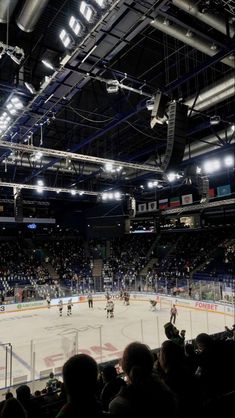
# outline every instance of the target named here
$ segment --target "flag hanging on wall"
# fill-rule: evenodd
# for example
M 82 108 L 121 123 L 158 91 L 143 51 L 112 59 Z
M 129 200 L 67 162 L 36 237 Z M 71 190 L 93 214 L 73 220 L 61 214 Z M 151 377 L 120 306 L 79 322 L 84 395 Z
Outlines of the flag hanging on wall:
M 146 212 L 147 209 L 145 208 L 147 207 L 146 203 L 142 204 L 139 204 L 138 207 L 138 212 Z
M 168 207 L 168 199 L 163 199 L 159 200 L 159 209 L 163 209 Z
M 218 198 L 219 196 L 223 196 L 230 195 L 231 193 L 231 186 L 229 185 L 223 185 L 225 186 L 221 186 L 217 187 L 217 194 Z
M 176 207 L 180 206 L 180 197 L 174 197 L 170 198 L 170 207 Z
M 157 201 L 153 201 L 155 202 L 149 202 L 148 205 L 148 211 L 153 211 L 157 210 Z
M 193 198 L 192 194 L 187 194 L 189 195 L 183 195 L 181 196 L 182 200 L 182 205 L 185 205 L 193 203 Z
M 214 188 L 210 188 L 208 191 L 208 194 L 210 198 L 216 197 L 215 196 L 215 189 Z

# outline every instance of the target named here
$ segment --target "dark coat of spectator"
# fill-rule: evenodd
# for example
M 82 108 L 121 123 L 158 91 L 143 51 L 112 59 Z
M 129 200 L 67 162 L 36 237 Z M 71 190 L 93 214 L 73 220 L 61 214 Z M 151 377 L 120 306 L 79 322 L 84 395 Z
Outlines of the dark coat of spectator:
M 80 354 L 72 357 L 63 365 L 63 377 L 64 385 L 67 396 L 67 403 L 60 411 L 56 418 L 85 418 L 89 417 L 96 418 L 102 418 L 105 416 L 102 412 L 101 404 L 97 401 L 96 396 L 97 385 L 98 367 L 96 361 L 88 355 L 84 354 Z
M 104 383 L 105 383 L 100 396 L 101 404 L 102 402 L 102 407 L 104 411 L 108 411 L 109 404 L 114 397 L 119 391 L 122 387 L 126 386 L 126 384 L 124 380 L 120 377 L 118 377 L 117 372 L 115 367 L 111 365 L 107 365 L 103 370 L 103 377 Z
M 153 366 L 154 358 L 149 348 L 145 345 L 138 342 L 135 342 L 128 345 L 124 351 L 122 361 L 122 368 L 127 377 L 127 386 L 122 388 L 118 395 L 112 400 L 109 406 L 109 410 L 112 416 L 116 418 L 127 418 L 148 417 L 153 416 L 159 411 L 164 411 L 164 417 L 171 417 L 175 416 L 175 405 L 173 396 L 166 386 L 160 382 L 153 372 Z
M 28 416 L 25 410 L 21 404 L 18 400 L 14 398 L 9 398 L 11 399 L 6 400 L 4 404 L 4 406 L 1 413 L 1 418 L 28 418 Z

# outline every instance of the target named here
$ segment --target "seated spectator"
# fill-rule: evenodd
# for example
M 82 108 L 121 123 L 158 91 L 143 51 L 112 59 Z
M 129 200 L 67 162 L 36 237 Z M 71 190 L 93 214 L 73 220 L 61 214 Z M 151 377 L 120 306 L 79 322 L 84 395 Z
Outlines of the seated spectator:
M 191 417 L 196 417 L 199 411 L 197 408 L 200 400 L 197 381 L 193 374 L 187 366 L 187 365 L 183 349 L 179 345 L 169 339 L 163 343 L 160 350 L 159 357 L 160 369 L 159 374 L 164 383 L 167 385 L 176 396 L 178 402 L 179 416 L 184 417 L 188 416 L 190 405 L 194 404 L 194 410 L 189 412 Z
M 51 372 L 49 376 L 49 379 L 47 383 L 46 382 L 46 386 L 47 388 L 52 387 L 53 390 L 56 390 L 57 386 L 57 384 L 59 381 L 55 376 L 53 372 Z
M 103 370 L 103 379 L 105 384 L 101 393 L 100 399 L 102 404 L 103 409 L 104 411 L 108 411 L 109 404 L 114 397 L 119 391 L 122 387 L 126 385 L 124 380 L 120 377 L 118 377 L 117 372 L 115 367 L 111 365 L 107 365 Z
M 40 417 L 39 406 L 37 399 L 37 398 L 32 397 L 31 394 L 29 386 L 25 385 L 22 385 L 16 389 L 17 400 L 20 401 L 20 402 L 26 411 L 27 413 L 27 418 L 38 418 Z
M 67 396 L 67 403 L 55 418 L 77 418 L 78 416 L 82 418 L 90 417 L 95 418 L 101 418 L 105 416 L 102 412 L 101 406 L 96 398 L 98 367 L 96 361 L 88 355 L 84 354 L 80 354 L 72 357 L 63 365 L 63 377 L 64 385 Z
M 1 403 L 0 401 L 0 415 L 1 417 L 1 412 L 4 406 L 5 402 L 9 399 L 13 398 L 13 394 L 10 392 L 6 392 L 5 397 L 5 401 L 4 399 Z
M 1 413 L 1 418 L 27 418 L 28 416 L 25 410 L 21 404 L 18 400 L 12 397 L 5 401 L 4 406 Z
M 118 418 L 125 418 L 148 417 L 154 416 L 154 411 L 164 411 L 164 417 L 171 417 L 175 416 L 175 406 L 173 396 L 165 385 L 161 383 L 157 377 L 153 372 L 153 366 L 154 358 L 149 348 L 145 345 L 138 342 L 133 342 L 126 347 L 123 354 L 122 363 L 122 368 L 127 378 L 127 386 L 122 388 L 119 393 L 111 402 L 109 406 L 109 410 L 112 416 Z

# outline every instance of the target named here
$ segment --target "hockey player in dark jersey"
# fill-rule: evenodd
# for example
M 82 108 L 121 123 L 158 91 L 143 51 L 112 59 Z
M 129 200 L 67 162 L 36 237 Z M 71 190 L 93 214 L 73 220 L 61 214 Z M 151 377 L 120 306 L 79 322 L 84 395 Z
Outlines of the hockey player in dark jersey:
M 72 303 L 72 299 L 69 299 L 67 305 L 67 316 L 71 316 L 72 312 L 72 308 L 73 304 Z

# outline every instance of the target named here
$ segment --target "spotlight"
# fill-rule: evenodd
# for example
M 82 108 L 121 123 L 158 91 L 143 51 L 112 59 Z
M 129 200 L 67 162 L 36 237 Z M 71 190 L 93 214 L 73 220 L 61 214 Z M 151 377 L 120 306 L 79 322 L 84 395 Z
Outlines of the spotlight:
M 71 195 L 74 196 L 76 195 L 76 190 L 72 189 L 71 191 Z

